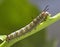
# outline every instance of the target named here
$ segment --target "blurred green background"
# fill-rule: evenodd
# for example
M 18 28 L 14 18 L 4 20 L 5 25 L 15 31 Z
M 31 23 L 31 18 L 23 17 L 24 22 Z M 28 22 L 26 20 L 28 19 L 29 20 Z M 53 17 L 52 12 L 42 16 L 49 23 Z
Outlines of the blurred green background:
M 13 32 L 25 26 L 32 21 L 35 17 L 39 15 L 40 12 L 37 8 L 37 7 L 29 3 L 28 0 L 0 0 L 0 35 L 1 35 L 5 34 L 3 35 L 7 34 L 6 35 L 11 33 L 12 32 Z M 23 40 L 19 42 L 18 42 L 11 47 L 47 47 L 46 44 L 46 33 L 45 29 L 31 36 L 26 38 Z
M 24 26 L 31 22 L 32 20 L 32 16 L 33 18 L 36 17 L 38 15 L 38 11 L 35 7 L 30 4 L 25 0 L 0 0 L 1 1 L 0 4 L 0 34 L 8 34 L 12 32 L 17 30 L 18 29 L 19 29 Z

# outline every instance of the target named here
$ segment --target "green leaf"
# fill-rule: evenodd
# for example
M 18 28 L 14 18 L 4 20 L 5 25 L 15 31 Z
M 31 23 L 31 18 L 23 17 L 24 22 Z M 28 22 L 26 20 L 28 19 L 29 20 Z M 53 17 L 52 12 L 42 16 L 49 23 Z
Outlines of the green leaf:
M 30 33 L 28 33 L 22 36 L 20 36 L 20 37 L 13 39 L 8 42 L 8 41 L 5 41 L 0 45 L 2 47 L 2 46 L 10 47 L 12 45 L 20 40 L 24 39 L 25 38 L 32 35 L 35 34 L 37 38 L 37 35 L 35 33 L 39 32 L 39 30 L 41 30 L 52 24 L 52 23 L 56 22 L 57 20 L 60 20 L 60 13 L 57 14 L 57 15 L 54 16 L 54 17 L 50 17 L 49 15 L 48 18 L 46 19 L 47 20 L 39 24 L 36 28 L 36 29 L 33 29 Z M 39 46 L 41 46 L 41 47 L 44 46 L 44 45 L 46 42 L 44 41 L 46 37 L 44 37 L 45 36 L 45 30 L 44 31 L 42 31 L 44 33 L 40 34 L 41 32 L 39 33 L 40 34 L 40 37 L 42 37 L 42 38 L 40 38 L 40 43 L 39 43 L 40 45 Z M 32 40 L 35 40 L 34 38 L 31 40 L 33 42 Z M 32 37 L 30 38 L 31 39 Z M 35 43 L 32 43 L 35 44 Z M 41 35 L 43 35 L 41 36 Z M 39 35 L 38 36 L 39 36 Z M 39 38 L 39 37 L 38 37 Z M 28 40 L 28 39 L 27 39 Z M 39 40 L 38 40 L 39 41 Z M 8 45 L 7 44 L 8 44 Z M 37 45 L 36 45 L 37 46 Z M 53 45 L 52 45 L 53 46 Z M 19 47 L 19 46 L 18 46 Z M 22 47 L 23 47 L 23 46 Z M 33 46 L 32 46 L 33 47 Z M 35 46 L 34 47 L 35 47 Z

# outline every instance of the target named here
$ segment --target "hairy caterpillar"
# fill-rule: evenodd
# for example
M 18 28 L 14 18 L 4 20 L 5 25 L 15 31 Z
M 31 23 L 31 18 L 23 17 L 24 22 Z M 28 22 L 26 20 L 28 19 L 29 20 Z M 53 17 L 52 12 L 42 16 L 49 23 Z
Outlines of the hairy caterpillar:
M 9 41 L 7 40 L 11 40 L 24 34 L 30 31 L 34 28 L 40 23 L 46 20 L 46 19 L 49 14 L 47 11 L 48 10 L 47 7 L 48 7 L 47 5 L 43 11 L 42 11 L 40 15 L 35 18 L 34 20 L 24 27 L 19 30 L 16 31 L 8 35 L 7 36 L 6 40 Z

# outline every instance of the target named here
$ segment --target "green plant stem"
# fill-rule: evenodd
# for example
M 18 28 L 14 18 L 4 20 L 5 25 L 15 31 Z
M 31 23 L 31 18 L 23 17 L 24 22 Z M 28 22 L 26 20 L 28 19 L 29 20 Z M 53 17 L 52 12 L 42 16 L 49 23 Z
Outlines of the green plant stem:
M 48 18 L 46 19 L 47 20 L 39 24 L 36 28 L 37 29 L 33 29 L 32 31 L 25 34 L 21 36 L 11 40 L 8 42 L 5 40 L 1 45 L 0 43 L 0 47 L 9 47 L 16 43 L 17 42 L 24 39 L 25 38 L 32 35 L 32 34 L 36 33 L 41 30 L 45 28 L 53 23 L 54 23 L 60 19 L 60 13 L 58 13 L 58 14 L 52 17 L 51 18 L 49 14 Z

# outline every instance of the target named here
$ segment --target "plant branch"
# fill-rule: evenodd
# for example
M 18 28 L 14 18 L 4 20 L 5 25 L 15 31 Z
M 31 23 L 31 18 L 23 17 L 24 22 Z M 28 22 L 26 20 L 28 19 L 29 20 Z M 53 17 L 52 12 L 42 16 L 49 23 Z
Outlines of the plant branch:
M 60 13 L 58 13 L 58 14 L 52 17 L 49 15 L 47 19 L 45 19 L 47 20 L 39 24 L 36 28 L 37 29 L 33 29 L 32 31 L 25 34 L 21 36 L 11 40 L 8 42 L 5 40 L 4 39 L 4 43 L 3 41 L 1 45 L 0 43 L 0 47 L 9 47 L 16 43 L 16 42 L 20 41 L 29 36 L 31 36 L 31 35 L 36 33 L 50 25 L 54 23 L 59 20 L 60 20 Z

